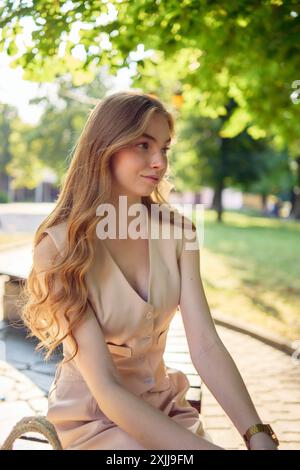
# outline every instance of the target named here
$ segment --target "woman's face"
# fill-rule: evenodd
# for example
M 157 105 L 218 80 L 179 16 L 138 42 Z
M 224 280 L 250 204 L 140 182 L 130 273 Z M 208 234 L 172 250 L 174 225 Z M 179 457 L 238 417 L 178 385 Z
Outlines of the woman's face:
M 151 117 L 145 130 L 145 134 L 136 139 L 130 146 L 115 153 L 111 160 L 112 180 L 112 190 L 114 196 L 124 195 L 128 197 L 128 203 L 140 202 L 142 196 L 147 196 L 151 194 L 167 170 L 168 160 L 167 153 L 171 138 L 167 120 L 162 114 L 154 113 Z M 147 176 L 158 176 L 157 181 Z

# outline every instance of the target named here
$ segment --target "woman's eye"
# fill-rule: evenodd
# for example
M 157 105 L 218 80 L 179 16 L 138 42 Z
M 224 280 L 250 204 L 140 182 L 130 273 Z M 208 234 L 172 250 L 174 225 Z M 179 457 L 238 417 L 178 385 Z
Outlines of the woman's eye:
M 148 142 L 142 142 L 144 143 L 137 144 L 137 146 L 142 145 L 147 145 L 148 146 L 149 145 Z
M 147 147 L 146 149 L 150 148 L 149 147 L 149 143 L 147 142 L 143 142 L 136 145 L 138 146 L 142 145 L 146 145 Z M 167 153 L 170 149 L 170 147 L 166 147 L 161 150 L 163 150 L 166 155 Z

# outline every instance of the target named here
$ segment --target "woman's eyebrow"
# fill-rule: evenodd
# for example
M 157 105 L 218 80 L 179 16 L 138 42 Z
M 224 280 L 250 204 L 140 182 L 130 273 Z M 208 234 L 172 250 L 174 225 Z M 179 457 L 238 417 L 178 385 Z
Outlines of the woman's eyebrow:
M 140 136 L 142 137 L 146 137 L 156 142 L 157 142 L 157 139 L 151 135 L 147 134 L 148 133 L 144 133 Z M 171 141 L 171 137 L 169 138 L 164 142 L 167 143 Z

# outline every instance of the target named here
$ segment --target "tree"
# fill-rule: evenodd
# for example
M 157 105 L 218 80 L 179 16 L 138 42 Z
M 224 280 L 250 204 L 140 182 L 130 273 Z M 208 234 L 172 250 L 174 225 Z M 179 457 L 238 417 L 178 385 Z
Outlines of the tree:
M 298 156 L 300 123 L 298 107 L 290 97 L 296 77 L 294 72 L 300 68 L 300 17 L 298 11 L 298 1 L 264 0 L 259 2 L 229 1 L 190 0 L 185 2 L 143 0 L 129 1 L 112 0 L 108 3 L 91 0 L 80 2 L 37 0 L 28 7 L 27 3 L 4 0 L 0 12 L 2 32 L 0 48 L 12 55 L 19 53 L 14 63 L 23 67 L 26 71 L 25 78 L 40 81 L 52 80 L 66 72 L 72 72 L 76 85 L 85 80 L 92 81 L 98 66 L 106 64 L 112 74 L 122 67 L 138 65 L 134 85 L 147 83 L 147 77 L 143 77 L 145 63 L 154 69 L 160 61 L 166 64 L 168 70 L 180 77 L 181 82 L 190 85 L 203 108 L 213 109 L 219 115 L 223 114 L 228 98 L 233 97 L 238 104 L 227 131 L 230 135 L 237 126 L 240 133 L 251 122 L 252 129 L 247 129 L 253 133 L 263 132 L 276 136 L 276 143 L 284 147 L 287 142 L 291 155 Z M 25 29 L 21 20 L 28 16 L 35 25 L 30 42 L 21 54 L 15 37 Z M 151 57 L 142 57 L 139 53 L 143 48 L 156 53 Z M 73 27 L 77 28 L 78 40 L 74 40 L 69 36 Z M 82 60 L 78 60 L 78 51 L 82 52 Z
M 287 147 L 290 157 L 299 158 L 300 128 L 298 94 L 295 73 L 300 67 L 300 21 L 298 0 L 263 0 L 259 2 L 208 0 L 189 0 L 185 2 L 142 0 L 129 1 L 113 0 L 105 3 L 98 0 L 87 0 L 83 2 L 36 0 L 31 4 L 4 0 L 0 9 L 2 33 L 0 49 L 12 55 L 18 54 L 13 64 L 25 68 L 24 78 L 39 81 L 49 81 L 67 72 L 71 73 L 75 85 L 92 81 L 100 65 L 106 65 L 112 74 L 124 66 L 136 71 L 132 86 L 155 90 L 160 97 L 160 74 L 155 74 L 158 68 L 163 69 L 173 80 L 177 79 L 182 85 L 186 105 L 195 109 L 204 116 L 215 118 L 226 115 L 226 107 L 229 99 L 234 99 L 238 105 L 219 133 L 223 139 L 231 139 L 245 131 L 253 138 L 271 137 L 278 151 Z M 22 20 L 28 16 L 35 25 L 30 40 L 22 51 L 16 38 L 24 29 Z M 78 39 L 74 40 L 75 35 L 70 35 L 72 28 L 76 29 Z M 296 190 L 295 195 L 300 200 L 300 195 Z M 227 143 L 223 140 L 225 153 Z
M 1 109 L 0 118 L 0 176 L 0 191 L 4 193 L 9 191 L 9 183 L 10 185 L 9 177 L 6 170 L 6 166 L 10 161 L 12 157 L 11 151 L 9 143 L 9 139 L 12 131 L 11 126 L 11 122 L 16 119 L 17 114 L 16 109 L 6 104 L 0 104 Z
M 53 101 L 47 97 L 31 99 L 31 104 L 44 103 L 44 111 L 37 125 L 24 124 L 17 118 L 13 121 L 9 120 L 9 116 L 6 116 L 11 128 L 11 132 L 7 139 L 10 155 L 10 160 L 5 169 L 12 179 L 12 184 L 14 188 L 26 187 L 33 190 L 43 179 L 44 169 L 49 168 L 54 171 L 57 176 L 57 185 L 59 186 L 66 172 L 75 142 L 81 131 L 90 109 L 96 101 L 96 95 L 100 96 L 104 94 L 105 88 L 103 81 L 103 77 L 100 73 L 91 85 L 75 86 L 66 78 L 58 80 L 58 99 Z
M 225 122 L 234 110 L 236 105 L 232 100 L 227 107 L 228 113 L 225 117 L 216 119 L 204 118 L 200 115 L 192 114 L 185 115 L 182 121 L 179 133 L 179 143 L 176 147 L 175 153 L 172 157 L 174 169 L 174 176 L 187 181 L 189 187 L 199 190 L 199 186 L 208 185 L 214 189 L 213 208 L 217 211 L 219 223 L 222 219 L 223 208 L 222 195 L 224 189 L 229 186 L 243 190 L 250 190 L 254 182 L 258 182 L 267 175 L 274 152 L 269 139 L 253 139 L 245 130 L 233 138 L 222 137 L 220 134 Z
M 296 175 L 292 168 L 291 162 L 289 156 L 286 151 L 284 152 L 276 152 L 271 149 L 269 157 L 265 159 L 266 169 L 265 174 L 261 175 L 260 179 L 252 184 L 249 189 L 250 192 L 259 194 L 261 196 L 263 213 L 266 209 L 267 196 L 272 194 L 286 200 L 290 198 L 290 195 L 296 183 Z

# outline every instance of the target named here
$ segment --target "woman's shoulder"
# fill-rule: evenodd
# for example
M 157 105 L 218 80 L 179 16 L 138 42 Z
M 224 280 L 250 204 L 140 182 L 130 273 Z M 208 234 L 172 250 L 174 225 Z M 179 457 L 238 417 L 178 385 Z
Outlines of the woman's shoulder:
M 196 238 L 196 227 L 193 222 L 191 217 L 188 216 L 178 209 L 178 208 L 171 205 L 161 204 L 159 207 L 160 216 L 159 217 L 159 221 L 160 227 L 164 227 L 161 232 L 170 237 L 170 240 L 175 247 L 176 251 L 177 259 L 179 258 L 183 248 L 184 239 L 190 241 Z
M 195 231 L 195 226 L 193 222 L 191 217 L 187 216 L 184 212 L 180 210 L 176 207 L 166 203 L 157 205 L 153 210 L 162 213 L 162 218 L 160 215 L 160 222 L 167 223 L 170 221 L 172 225 L 176 227 L 180 227 L 184 228 L 186 226 L 191 226 Z
M 44 233 L 48 234 L 48 237 L 44 237 L 40 242 L 41 248 L 44 247 L 48 247 L 46 246 L 52 243 L 55 246 L 57 251 L 62 255 L 66 244 L 67 238 L 67 221 L 63 221 L 56 224 L 48 227 L 44 229 L 42 233 Z

